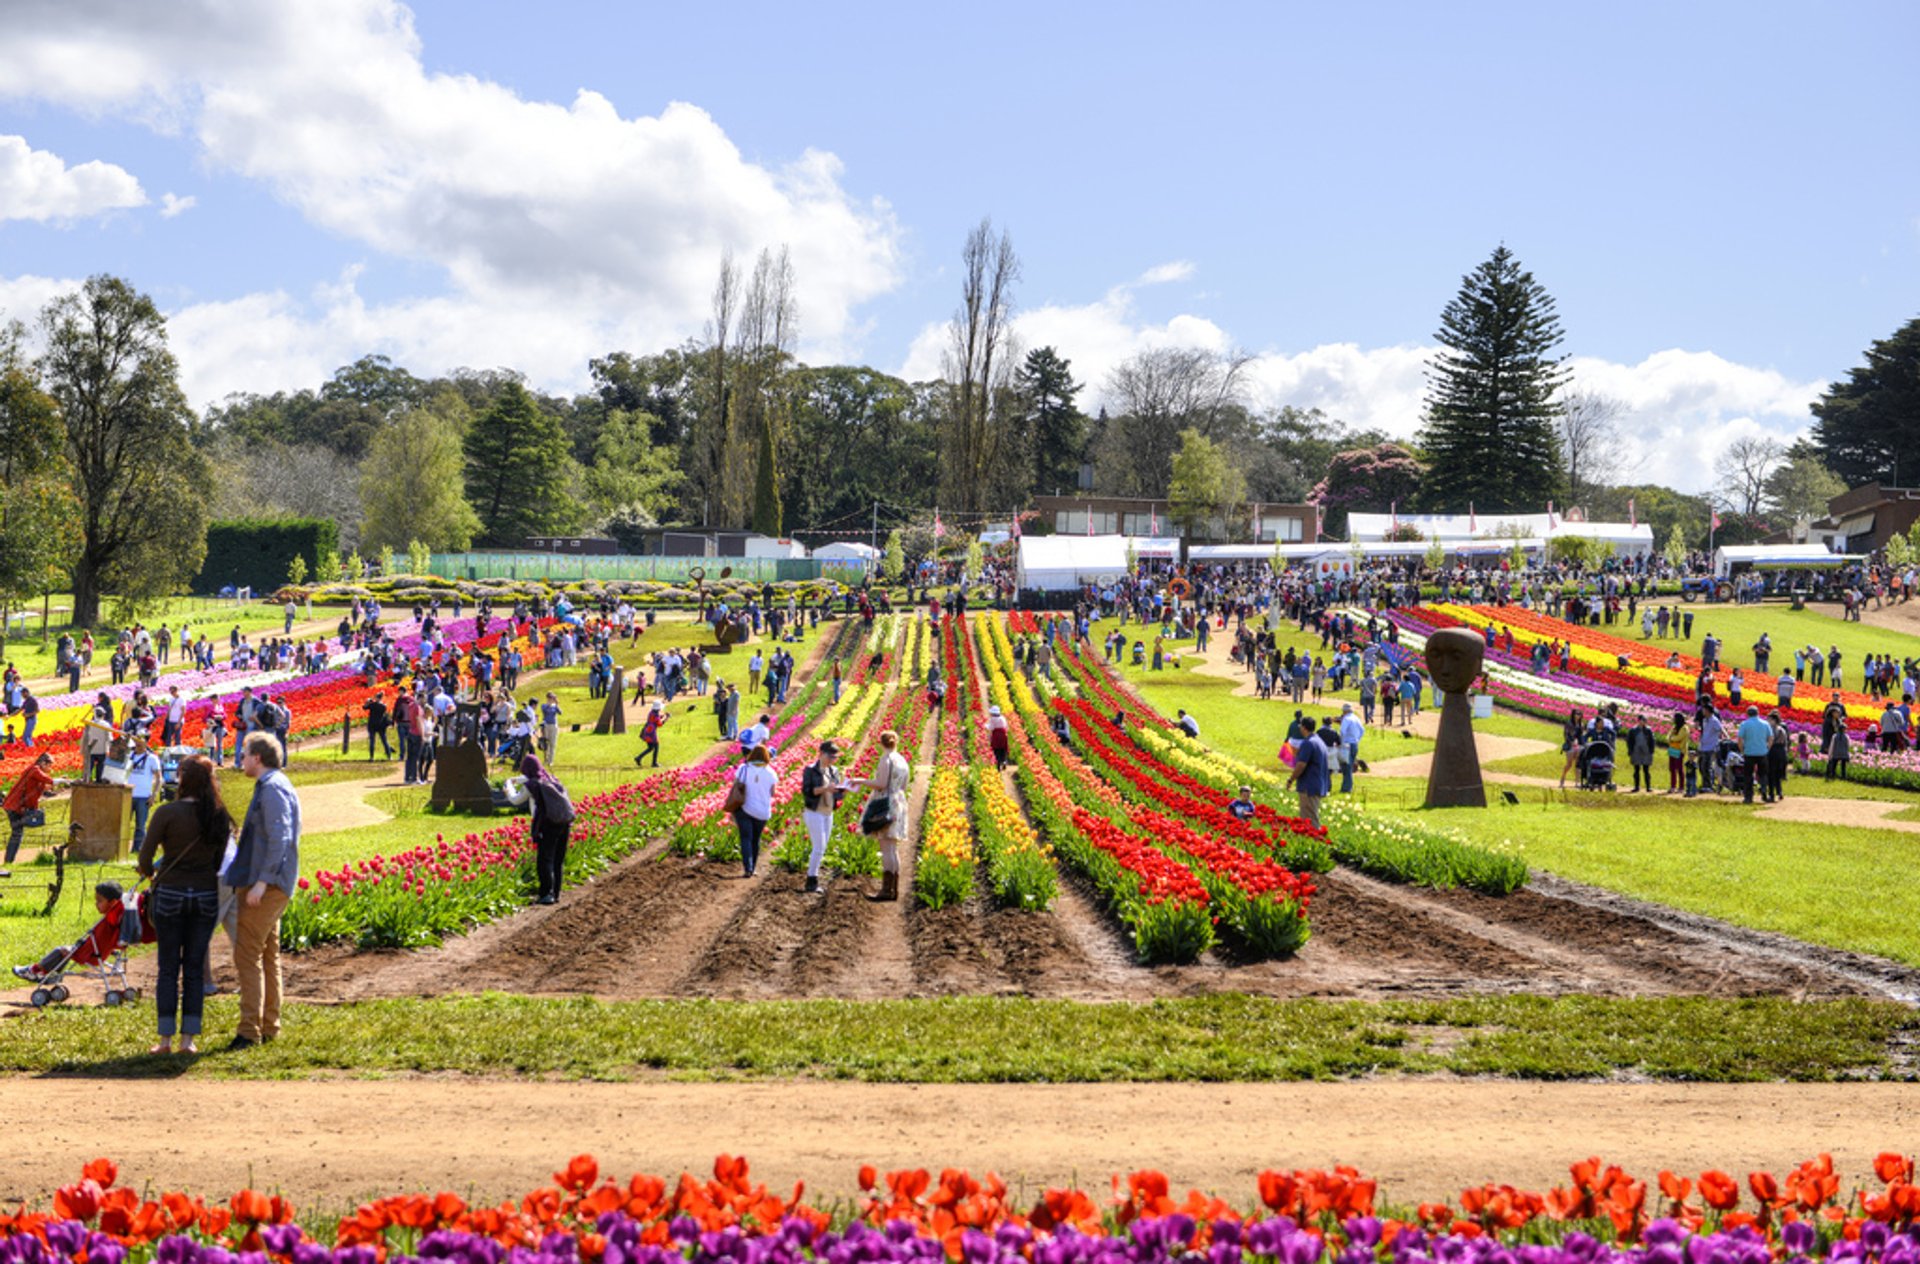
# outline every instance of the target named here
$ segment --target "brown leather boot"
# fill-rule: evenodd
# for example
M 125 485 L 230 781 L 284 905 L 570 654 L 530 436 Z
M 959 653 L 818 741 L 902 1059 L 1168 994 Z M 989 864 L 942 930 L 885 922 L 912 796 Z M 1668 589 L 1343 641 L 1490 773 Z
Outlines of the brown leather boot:
M 899 876 L 897 872 L 883 872 L 882 879 L 882 887 L 879 899 L 884 902 L 889 901 L 897 901 L 899 897 Z

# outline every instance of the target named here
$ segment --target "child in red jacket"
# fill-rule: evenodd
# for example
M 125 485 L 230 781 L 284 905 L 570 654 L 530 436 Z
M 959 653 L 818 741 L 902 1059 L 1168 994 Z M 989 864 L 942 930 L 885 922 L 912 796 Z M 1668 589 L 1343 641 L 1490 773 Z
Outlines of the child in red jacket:
M 118 882 L 102 881 L 95 886 L 95 904 L 101 918 L 84 937 L 74 943 L 53 948 L 34 964 L 15 966 L 12 971 L 16 976 L 29 981 L 37 981 L 56 969 L 96 965 L 114 952 L 121 944 L 121 926 L 125 913 L 122 887 Z

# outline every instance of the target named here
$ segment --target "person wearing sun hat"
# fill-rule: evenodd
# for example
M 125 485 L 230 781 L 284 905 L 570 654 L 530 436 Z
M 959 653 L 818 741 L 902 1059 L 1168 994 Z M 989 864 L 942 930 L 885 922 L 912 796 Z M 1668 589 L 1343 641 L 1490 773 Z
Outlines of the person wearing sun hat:
M 998 705 L 990 705 L 986 722 L 989 744 L 994 756 L 997 769 L 1005 769 L 1009 758 L 1009 735 L 1008 724 Z

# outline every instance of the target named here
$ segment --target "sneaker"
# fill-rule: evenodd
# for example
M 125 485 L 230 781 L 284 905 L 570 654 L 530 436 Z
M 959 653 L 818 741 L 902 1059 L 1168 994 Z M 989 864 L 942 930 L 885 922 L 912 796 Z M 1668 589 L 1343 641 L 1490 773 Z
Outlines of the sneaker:
M 44 976 L 38 964 L 32 965 L 17 965 L 12 968 L 13 974 L 20 979 L 28 981 L 38 981 Z

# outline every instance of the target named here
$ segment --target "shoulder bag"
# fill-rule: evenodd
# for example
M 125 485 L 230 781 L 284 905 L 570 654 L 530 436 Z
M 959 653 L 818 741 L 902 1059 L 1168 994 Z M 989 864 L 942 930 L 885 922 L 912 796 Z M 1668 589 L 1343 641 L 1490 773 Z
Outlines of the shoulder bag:
M 874 794 L 863 810 L 861 820 L 861 833 L 872 835 L 883 831 L 892 824 L 893 816 L 891 799 L 894 777 L 893 766 L 890 755 L 887 760 L 888 784 L 885 792 Z
M 723 812 L 730 815 L 743 810 L 746 791 L 744 780 L 745 769 L 743 768 L 736 773 L 723 805 Z

